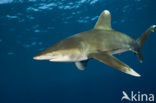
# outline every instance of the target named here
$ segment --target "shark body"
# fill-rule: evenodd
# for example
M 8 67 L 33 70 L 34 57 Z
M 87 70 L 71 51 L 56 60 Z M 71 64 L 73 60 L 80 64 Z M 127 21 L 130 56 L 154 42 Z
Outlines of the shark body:
M 149 35 L 156 27 L 156 25 L 153 25 L 148 29 L 136 40 L 133 39 L 129 36 L 123 33 L 114 30 L 111 26 L 111 15 L 109 11 L 108 10 L 104 10 L 101 14 L 94 28 L 91 30 L 76 34 L 61 41 L 46 49 L 42 52 L 33 58 L 36 60 L 48 60 L 54 62 L 75 62 L 75 63 L 79 70 L 85 70 L 86 67 L 89 59 L 93 58 L 101 62 L 119 70 L 128 74 L 139 77 L 140 75 L 127 65 L 122 62 L 113 56 L 113 54 L 116 54 L 128 51 L 131 51 L 135 53 L 138 57 L 141 62 L 142 62 L 141 49 L 146 40 Z

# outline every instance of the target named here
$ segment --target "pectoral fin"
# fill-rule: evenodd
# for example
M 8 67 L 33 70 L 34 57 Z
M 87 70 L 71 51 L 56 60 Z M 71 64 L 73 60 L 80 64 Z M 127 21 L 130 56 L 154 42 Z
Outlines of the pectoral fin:
M 81 61 L 75 62 L 76 67 L 80 70 L 85 70 L 85 69 L 87 66 L 88 60 L 83 60 L 85 61 Z
M 137 73 L 131 68 L 127 65 L 123 63 L 111 55 L 106 53 L 93 53 L 89 55 L 90 57 L 95 59 L 101 62 L 110 66 L 119 70 L 123 72 L 131 75 L 134 76 L 140 77 L 141 76 Z

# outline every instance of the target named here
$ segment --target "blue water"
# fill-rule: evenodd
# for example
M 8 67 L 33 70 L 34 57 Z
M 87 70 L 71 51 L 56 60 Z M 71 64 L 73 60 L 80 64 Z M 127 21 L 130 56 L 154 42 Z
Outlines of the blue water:
M 156 55 L 156 32 L 152 33 L 148 39 L 142 51 L 144 62 L 140 64 L 137 58 L 132 52 L 128 52 L 115 56 L 130 66 L 136 71 L 142 75 L 142 77 L 138 78 L 125 74 L 121 72 L 95 60 L 90 60 L 87 69 L 84 71 L 80 71 L 75 67 L 74 63 L 54 63 L 47 61 L 36 61 L 32 59 L 33 57 L 44 49 L 61 40 L 76 33 L 78 33 L 93 28 L 101 12 L 106 9 L 110 10 L 112 17 L 112 27 L 116 30 L 120 31 L 129 35 L 136 39 L 138 37 L 149 27 L 154 24 L 156 24 L 156 4 L 155 0 L 83 0 L 28 0 L 27 2 L 23 0 L 16 1 L 10 0 L 0 0 L 0 103 L 121 103 L 122 91 L 126 91 L 128 93 L 132 91 L 144 93 L 152 93 L 156 95 L 156 65 L 155 61 Z

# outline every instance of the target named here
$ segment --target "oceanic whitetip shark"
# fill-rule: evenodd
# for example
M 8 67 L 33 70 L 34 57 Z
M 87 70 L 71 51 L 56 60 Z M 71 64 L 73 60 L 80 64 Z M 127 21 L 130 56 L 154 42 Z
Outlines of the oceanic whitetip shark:
M 109 11 L 108 10 L 104 10 L 99 17 L 93 29 L 91 30 L 76 34 L 65 39 L 61 41 L 46 49 L 42 52 L 33 58 L 36 60 L 48 60 L 52 62 L 75 62 L 75 64 L 79 70 L 85 70 L 86 67 L 89 59 L 92 58 L 110 66 L 130 75 L 139 77 L 141 76 L 130 67 L 119 60 L 112 55 L 116 54 L 121 53 L 128 51 L 131 51 L 137 55 L 141 63 L 143 59 L 141 54 L 141 50 L 147 38 L 152 31 L 153 33 L 156 26 L 155 24 L 150 27 L 136 40 L 125 34 L 114 30 L 111 26 L 111 15 Z

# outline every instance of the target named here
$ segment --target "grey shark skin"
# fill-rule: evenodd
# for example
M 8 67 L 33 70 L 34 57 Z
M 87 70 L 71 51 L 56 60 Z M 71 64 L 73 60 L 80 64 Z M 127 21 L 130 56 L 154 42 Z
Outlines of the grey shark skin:
M 114 68 L 131 75 L 134 76 L 140 77 L 140 75 L 127 65 L 117 59 L 112 55 L 115 54 L 121 53 L 126 51 L 130 51 L 134 52 L 139 58 L 141 62 L 143 60 L 141 54 L 141 49 L 150 33 L 153 32 L 156 27 L 156 25 L 153 25 L 148 29 L 136 40 L 133 39 L 127 35 L 117 31 L 113 30 L 111 26 L 111 15 L 109 11 L 108 10 L 104 10 L 101 14 L 94 28 L 91 30 L 76 34 L 61 41 L 46 49 L 42 52 L 33 58 L 36 60 L 48 60 L 54 62 L 75 62 L 76 65 L 79 70 L 83 70 L 86 68 L 88 60 L 91 58 L 95 59 Z

